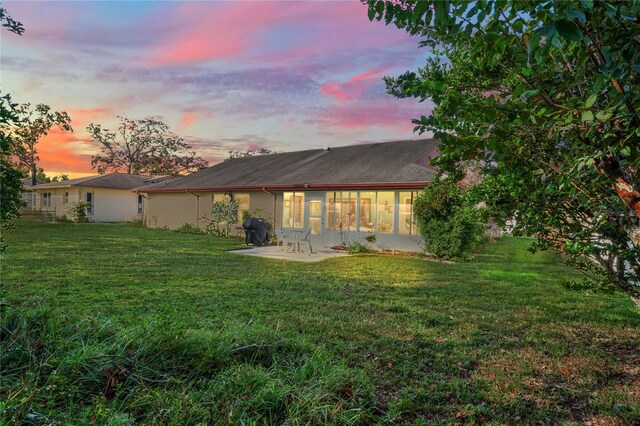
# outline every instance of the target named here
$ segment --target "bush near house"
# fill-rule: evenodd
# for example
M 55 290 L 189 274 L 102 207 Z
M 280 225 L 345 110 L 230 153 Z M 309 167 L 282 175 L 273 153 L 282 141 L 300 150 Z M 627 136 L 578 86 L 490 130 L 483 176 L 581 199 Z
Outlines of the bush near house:
M 184 234 L 120 224 L 50 224 L 19 221 L 9 237 L 9 248 L 4 255 L 0 330 L 0 424 L 436 424 L 481 423 L 504 424 L 637 424 L 640 420 L 640 402 L 637 391 L 640 375 L 640 312 L 626 296 L 569 290 L 560 281 L 578 276 L 556 255 L 526 252 L 531 240 L 504 238 L 482 249 L 468 262 L 453 264 L 415 258 L 374 255 L 335 258 L 316 263 L 297 263 L 226 253 L 241 246 L 240 240 Z
M 466 203 L 459 184 L 454 180 L 437 178 L 419 194 L 414 203 L 414 210 L 420 232 L 424 240 L 425 251 L 440 258 L 447 259 L 458 259 L 468 257 L 473 249 L 482 241 L 483 226 L 479 209 L 475 206 Z
M 78 202 L 74 202 L 71 206 L 67 211 L 71 217 L 73 221 L 80 223 L 81 222 L 88 222 L 87 211 L 88 203 L 83 201 L 79 201 Z

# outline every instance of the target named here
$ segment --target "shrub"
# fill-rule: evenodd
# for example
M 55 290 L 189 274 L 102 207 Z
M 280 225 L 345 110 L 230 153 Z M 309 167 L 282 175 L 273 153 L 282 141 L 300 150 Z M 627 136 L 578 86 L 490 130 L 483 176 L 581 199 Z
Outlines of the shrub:
M 139 228 L 146 228 L 146 225 L 143 217 L 137 217 L 133 219 L 128 222 L 134 227 Z
M 369 247 L 368 249 L 367 245 L 357 241 L 352 241 L 347 247 L 347 252 L 350 254 L 366 253 L 369 252 Z
M 61 215 L 56 217 L 55 221 L 59 223 L 71 223 L 74 221 L 65 215 Z
M 205 233 L 225 237 L 230 237 L 230 227 L 237 222 L 238 214 L 238 205 L 237 201 L 230 200 L 232 201 L 222 201 L 214 202 L 212 206 L 211 219 L 205 228 Z
M 416 198 L 414 205 L 414 210 L 420 231 L 423 237 L 426 251 L 431 254 L 444 259 L 467 258 L 475 246 L 482 238 L 483 227 L 480 220 L 480 210 L 474 206 L 468 205 L 465 200 L 459 185 L 454 180 L 437 178 Z
M 175 230 L 174 232 L 180 233 L 191 234 L 197 234 L 201 235 L 206 233 L 204 230 L 190 223 L 184 223 L 184 224 Z
M 71 206 L 67 211 L 75 222 L 87 222 L 87 217 L 86 210 L 89 204 L 83 201 L 79 201 L 78 202 L 74 202 Z

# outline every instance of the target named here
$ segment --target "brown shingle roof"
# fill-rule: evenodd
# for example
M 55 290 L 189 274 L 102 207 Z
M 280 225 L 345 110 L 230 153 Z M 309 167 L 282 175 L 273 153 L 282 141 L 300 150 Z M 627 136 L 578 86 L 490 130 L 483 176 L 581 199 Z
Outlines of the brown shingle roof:
M 127 174 L 123 173 L 109 173 L 111 174 L 96 175 L 39 185 L 34 189 L 59 188 L 77 186 L 81 186 L 101 188 L 124 189 L 129 190 L 147 184 L 152 181 L 152 177 L 148 176 Z
M 415 140 L 355 145 L 326 149 L 318 149 L 232 159 L 184 177 L 134 189 L 140 192 L 173 192 L 251 188 L 280 189 L 303 187 L 316 188 L 329 187 L 399 186 L 422 186 L 432 180 L 436 172 L 434 167 L 430 165 L 427 158 L 436 155 L 437 142 L 430 139 Z

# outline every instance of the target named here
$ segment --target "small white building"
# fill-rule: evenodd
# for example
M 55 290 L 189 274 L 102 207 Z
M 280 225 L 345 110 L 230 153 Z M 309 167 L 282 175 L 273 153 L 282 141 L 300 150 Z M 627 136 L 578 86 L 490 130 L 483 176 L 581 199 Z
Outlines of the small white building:
M 140 194 L 132 193 L 130 189 L 162 180 L 154 177 L 119 173 L 109 173 L 111 174 L 96 175 L 75 179 L 39 185 L 29 188 L 37 194 L 36 199 L 38 204 L 32 207 L 47 212 L 57 217 L 64 216 L 70 217 L 69 211 L 75 202 L 83 201 L 87 203 L 87 216 L 90 221 L 101 222 L 114 222 L 127 221 L 142 216 L 145 207 L 144 199 Z

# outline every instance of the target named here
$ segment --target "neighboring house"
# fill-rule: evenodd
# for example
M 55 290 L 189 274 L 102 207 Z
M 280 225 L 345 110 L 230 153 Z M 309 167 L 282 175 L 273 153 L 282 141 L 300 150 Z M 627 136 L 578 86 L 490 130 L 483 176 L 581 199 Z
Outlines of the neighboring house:
M 142 216 L 144 208 L 144 199 L 142 195 L 130 192 L 132 188 L 156 182 L 162 179 L 147 176 L 118 173 L 110 173 L 38 185 L 31 188 L 38 194 L 39 204 L 35 208 L 55 213 L 56 216 L 68 216 L 73 203 L 83 201 L 87 203 L 87 216 L 90 221 L 101 222 L 112 222 L 125 221 Z
M 436 174 L 436 169 L 429 164 L 429 157 L 436 155 L 437 142 L 426 139 L 360 145 L 301 151 L 232 159 L 188 176 L 135 189 L 134 192 L 145 194 L 147 202 L 144 215 L 147 226 L 177 228 L 187 223 L 202 227 L 207 224 L 213 202 L 232 198 L 239 202 L 240 220 L 244 213 L 257 210 L 277 228 L 311 229 L 313 245 L 328 246 L 364 240 L 367 235 L 375 234 L 377 249 L 420 250 L 422 241 L 413 218 L 412 204 L 416 194 L 428 184 Z
M 37 193 L 33 190 L 34 186 L 32 184 L 32 178 L 22 179 L 21 198 L 22 202 L 24 203 L 24 207 L 28 209 L 37 209 L 39 205 L 39 198 Z M 41 181 L 37 181 L 36 186 L 45 183 Z

